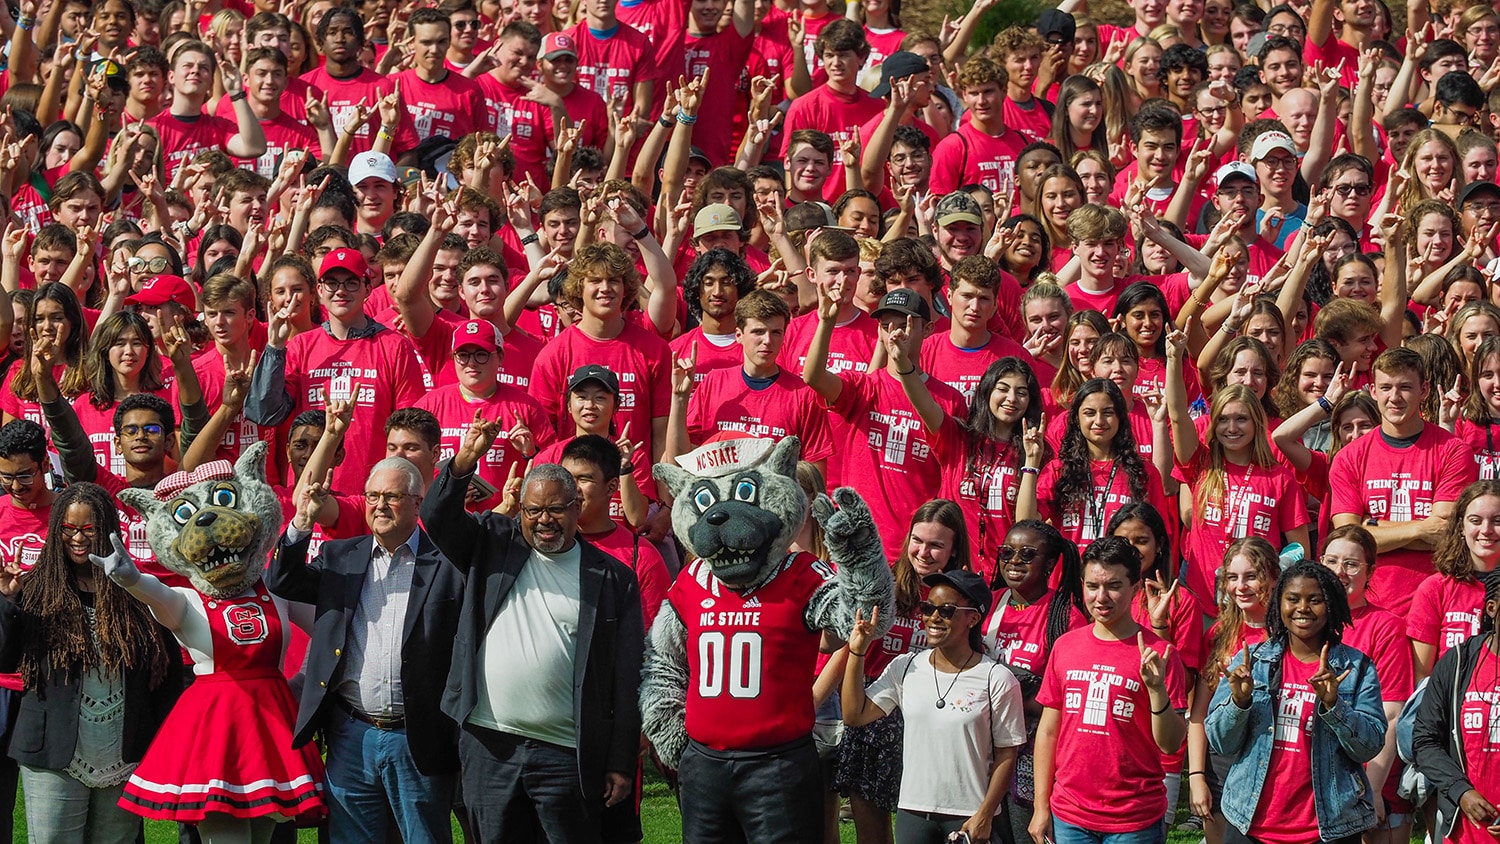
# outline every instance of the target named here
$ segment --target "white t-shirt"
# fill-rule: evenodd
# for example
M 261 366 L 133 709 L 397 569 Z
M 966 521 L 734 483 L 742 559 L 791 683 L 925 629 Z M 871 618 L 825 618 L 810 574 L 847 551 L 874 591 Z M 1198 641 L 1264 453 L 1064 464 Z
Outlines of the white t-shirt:
M 577 747 L 573 689 L 580 602 L 580 546 L 576 541 L 569 550 L 553 556 L 534 550 L 517 577 L 486 634 L 477 658 L 482 666 L 476 705 L 468 720 L 478 726 L 568 747 Z
M 868 698 L 887 715 L 899 706 L 905 719 L 902 781 L 897 805 L 902 809 L 969 817 L 979 808 L 987 791 L 994 747 L 1022 746 L 1026 740 L 1021 689 L 1010 670 L 986 656 L 958 675 L 937 672 L 931 664 L 933 650 L 898 655 L 866 690 Z M 935 706 L 940 694 L 944 701 L 943 709 Z

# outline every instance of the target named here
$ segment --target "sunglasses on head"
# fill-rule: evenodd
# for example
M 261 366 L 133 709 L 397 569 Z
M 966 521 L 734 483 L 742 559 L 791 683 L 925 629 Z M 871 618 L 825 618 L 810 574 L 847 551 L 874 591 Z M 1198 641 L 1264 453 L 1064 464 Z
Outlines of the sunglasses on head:
M 952 620 L 959 611 L 971 611 L 978 612 L 978 608 L 961 606 L 954 604 L 947 604 L 939 605 L 924 601 L 919 604 L 920 613 L 924 616 L 938 615 L 944 619 Z

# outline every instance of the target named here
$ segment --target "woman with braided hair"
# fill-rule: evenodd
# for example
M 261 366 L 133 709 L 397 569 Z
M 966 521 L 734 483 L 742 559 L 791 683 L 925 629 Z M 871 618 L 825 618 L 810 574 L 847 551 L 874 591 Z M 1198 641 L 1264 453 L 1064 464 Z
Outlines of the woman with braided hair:
M 119 515 L 110 494 L 93 483 L 80 483 L 63 490 L 51 509 L 47 537 L 34 568 L 7 559 L 0 576 L 0 671 L 19 671 L 27 689 L 13 733 L 9 754 L 20 763 L 29 838 L 35 842 L 134 842 L 141 820 L 118 805 L 124 784 L 150 744 L 181 688 L 181 661 L 167 631 L 155 623 L 146 607 L 96 570 L 88 555 L 109 553 L 109 533 L 118 529 Z

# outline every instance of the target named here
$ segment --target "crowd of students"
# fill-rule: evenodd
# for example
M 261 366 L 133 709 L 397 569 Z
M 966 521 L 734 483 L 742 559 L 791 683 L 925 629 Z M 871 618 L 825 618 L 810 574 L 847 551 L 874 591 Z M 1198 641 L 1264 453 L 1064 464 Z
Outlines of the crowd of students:
M 811 496 L 850 486 L 868 503 L 897 583 L 894 618 L 865 611 L 788 698 L 817 709 L 827 811 L 822 829 L 783 829 L 784 841 L 836 840 L 842 797 L 861 841 L 1161 842 L 1181 803 L 1209 842 L 1407 841 L 1414 830 L 1469 843 L 1500 837 L 1500 449 L 1492 429 L 1500 420 L 1500 11 L 1472 0 L 1409 3 L 1400 22 L 1383 1 L 1130 0 L 1134 21 L 1106 24 L 1073 0 L 976 42 L 995 0 L 982 0 L 934 33 L 903 26 L 900 0 L 584 0 L 443 0 L 438 3 L 228 0 L 24 0 L 0 21 L 9 56 L 0 83 L 0 191 L 10 212 L 0 247 L 0 488 L 0 684 L 9 754 L 0 768 L 0 804 L 23 788 L 32 841 L 134 841 L 140 820 L 116 802 L 184 681 L 176 641 L 90 564 L 117 532 L 139 570 L 185 587 L 157 562 L 141 514 L 118 497 L 264 443 L 292 545 L 361 537 L 408 504 L 366 486 L 390 457 L 407 460 L 423 492 L 455 454 L 474 465 L 467 510 L 517 515 L 531 470 L 560 463 L 575 480 L 578 534 L 634 571 L 648 630 L 687 563 L 651 468 L 728 437 L 799 438 L 799 481 Z M 85 712 L 65 736 L 27 721 L 28 705 L 64 688 Z M 309 640 L 288 629 L 283 674 L 296 677 Z M 436 826 L 397 824 L 406 840 L 447 840 L 446 810 Z M 825 557 L 817 522 L 807 521 L 794 548 Z M 640 824 L 610 817 L 606 840 L 639 840 Z M 246 812 L 315 820 L 312 804 Z

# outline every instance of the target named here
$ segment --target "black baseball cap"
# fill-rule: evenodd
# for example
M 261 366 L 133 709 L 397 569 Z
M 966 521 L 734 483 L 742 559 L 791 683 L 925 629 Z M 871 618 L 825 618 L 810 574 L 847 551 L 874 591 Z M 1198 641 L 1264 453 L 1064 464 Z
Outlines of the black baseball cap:
M 604 366 L 596 364 L 589 364 L 579 368 L 568 378 L 567 388 L 570 392 L 590 381 L 595 381 L 612 393 L 618 395 L 620 391 L 618 378 L 611 370 Z
M 931 68 L 926 59 L 908 51 L 899 51 L 887 57 L 881 64 L 881 82 L 870 92 L 872 97 L 883 98 L 889 95 L 891 90 L 891 83 L 895 80 L 909 77 L 922 72 L 930 72 Z
M 872 312 L 871 316 L 878 317 L 885 312 L 893 312 L 918 317 L 924 320 L 930 320 L 930 310 L 926 302 L 913 290 L 904 288 L 890 289 L 881 299 L 878 307 Z
M 1500 185 L 1490 181 L 1477 181 L 1467 184 L 1459 195 L 1457 206 L 1460 210 L 1476 193 L 1487 192 L 1500 198 Z
M 929 587 L 940 585 L 946 585 L 956 590 L 966 598 L 979 610 L 981 617 L 988 615 L 992 600 L 992 593 L 981 576 L 974 572 L 963 570 L 956 570 L 945 572 L 938 572 L 923 577 L 923 583 Z
M 1076 20 L 1072 14 L 1055 9 L 1044 10 L 1038 18 L 1037 31 L 1044 41 L 1051 43 L 1063 44 L 1074 41 L 1076 34 Z

